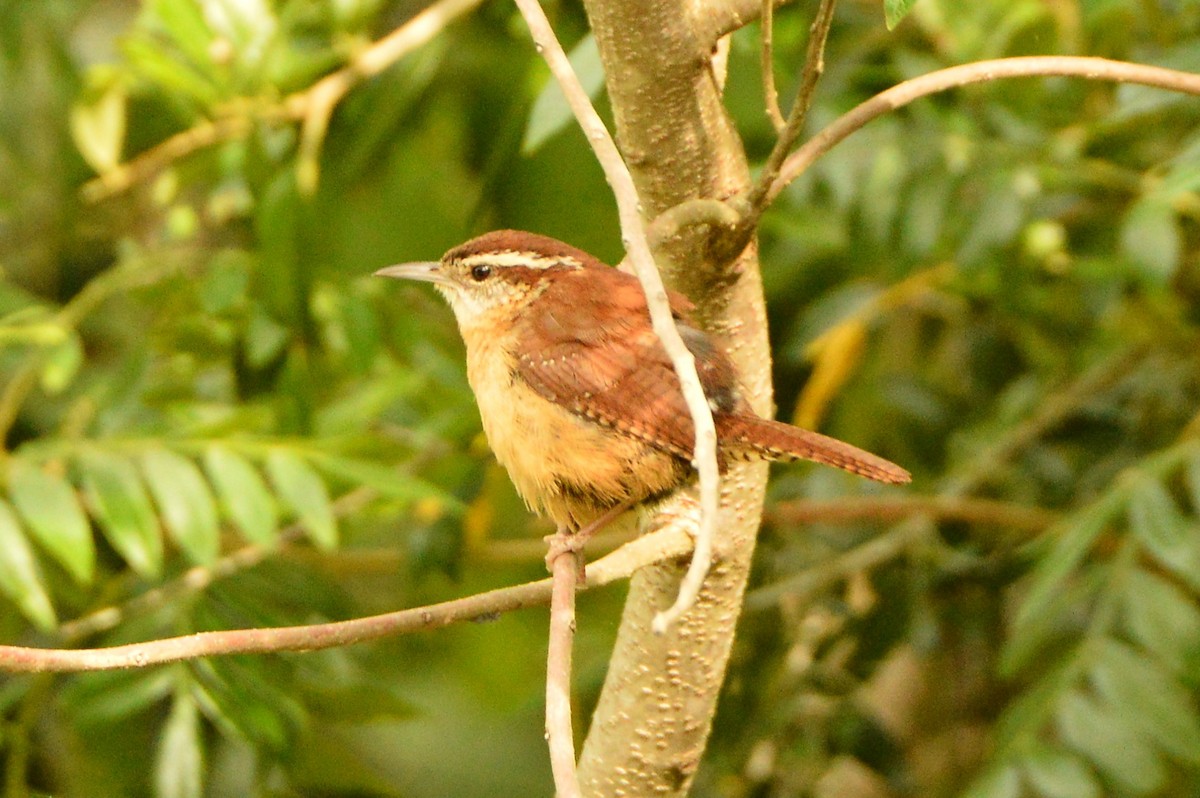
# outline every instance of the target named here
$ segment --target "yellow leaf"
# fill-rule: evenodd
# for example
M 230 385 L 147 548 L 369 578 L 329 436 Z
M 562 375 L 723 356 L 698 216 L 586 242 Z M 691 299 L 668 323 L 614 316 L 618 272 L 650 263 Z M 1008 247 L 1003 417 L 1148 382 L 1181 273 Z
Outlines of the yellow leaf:
M 126 110 L 127 94 L 123 84 L 115 81 L 88 100 L 76 104 L 70 115 L 70 127 L 73 139 L 85 161 L 98 173 L 103 174 L 112 170 L 120 163 L 126 130 Z
M 862 320 L 851 318 L 832 328 L 813 341 L 808 350 L 808 355 L 815 361 L 812 375 L 799 396 L 793 415 L 793 424 L 808 429 L 817 429 L 828 405 L 855 371 L 864 352 L 867 338 L 867 326 Z

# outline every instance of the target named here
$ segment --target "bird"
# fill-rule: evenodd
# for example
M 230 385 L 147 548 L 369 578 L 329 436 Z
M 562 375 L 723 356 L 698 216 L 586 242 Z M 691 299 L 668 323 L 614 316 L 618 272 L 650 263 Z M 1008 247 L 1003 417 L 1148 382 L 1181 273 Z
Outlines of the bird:
M 490 447 L 529 508 L 557 524 L 559 546 L 552 545 L 548 563 L 559 550 L 577 551 L 589 534 L 629 508 L 653 505 L 695 479 L 693 463 L 694 425 L 671 360 L 653 328 L 643 288 L 635 276 L 606 265 L 589 253 L 554 238 L 517 230 L 498 230 L 478 236 L 447 251 L 438 261 L 397 264 L 374 272 L 379 276 L 432 283 L 451 307 L 465 345 L 468 377 Z M 698 376 L 714 418 L 720 471 L 736 460 L 813 461 L 884 483 L 909 483 L 910 473 L 894 463 L 839 440 L 758 415 L 746 401 L 732 360 L 693 320 L 694 305 L 680 293 L 668 290 L 667 297 L 677 330 L 695 360 Z

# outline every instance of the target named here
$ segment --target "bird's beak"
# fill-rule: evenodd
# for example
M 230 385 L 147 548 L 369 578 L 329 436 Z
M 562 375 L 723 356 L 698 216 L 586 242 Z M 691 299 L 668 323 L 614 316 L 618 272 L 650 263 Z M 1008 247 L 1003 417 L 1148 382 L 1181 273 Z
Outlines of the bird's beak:
M 441 262 L 415 262 L 389 266 L 376 271 L 373 275 L 401 279 L 406 279 L 446 285 L 452 284 L 451 280 L 440 271 Z

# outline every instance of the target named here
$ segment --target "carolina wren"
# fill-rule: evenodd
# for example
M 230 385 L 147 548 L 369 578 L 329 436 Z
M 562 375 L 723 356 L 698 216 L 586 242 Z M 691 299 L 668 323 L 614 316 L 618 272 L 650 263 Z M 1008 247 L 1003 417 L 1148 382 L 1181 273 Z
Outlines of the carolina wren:
M 448 251 L 438 262 L 404 264 L 380 269 L 377 275 L 431 282 L 451 305 L 466 346 L 468 379 L 474 391 L 489 444 L 531 510 L 552 517 L 561 530 L 577 531 L 631 506 L 664 497 L 692 479 L 693 424 L 673 366 L 652 328 L 644 293 L 636 277 L 607 266 L 587 253 L 554 239 L 521 231 L 501 230 L 480 236 Z M 693 356 L 714 417 L 721 469 L 732 459 L 812 460 L 886 483 L 907 483 L 910 473 L 895 464 L 843 442 L 756 415 L 740 394 L 735 369 L 726 354 L 689 320 L 690 302 L 679 293 L 667 292 L 678 330 Z

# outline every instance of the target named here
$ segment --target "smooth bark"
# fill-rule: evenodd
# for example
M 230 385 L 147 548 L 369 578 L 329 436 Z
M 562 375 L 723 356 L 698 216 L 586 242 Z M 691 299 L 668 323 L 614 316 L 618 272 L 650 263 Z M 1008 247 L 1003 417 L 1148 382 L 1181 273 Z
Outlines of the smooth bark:
M 733 639 L 762 508 L 767 468 L 759 464 L 732 468 L 723 478 L 721 517 L 713 567 L 696 606 L 661 636 L 651 632 L 652 617 L 674 601 L 686 562 L 644 568 L 633 579 L 606 681 L 580 760 L 579 774 L 584 796 L 685 795 L 691 785 L 710 730 Z M 591 0 L 585 3 L 605 66 L 619 143 L 637 185 L 647 220 L 688 199 L 730 197 L 748 188 L 749 174 L 741 141 L 724 109 L 712 56 L 713 48 L 699 7 L 679 2 Z M 696 301 L 702 322 L 721 338 L 738 365 L 753 405 L 761 412 L 770 411 L 769 357 L 762 292 L 755 249 L 752 245 L 733 262 L 715 262 L 708 253 L 714 251 L 707 230 L 685 230 L 659 248 L 660 262 L 669 281 Z M 683 500 L 667 512 L 694 516 L 694 510 Z

